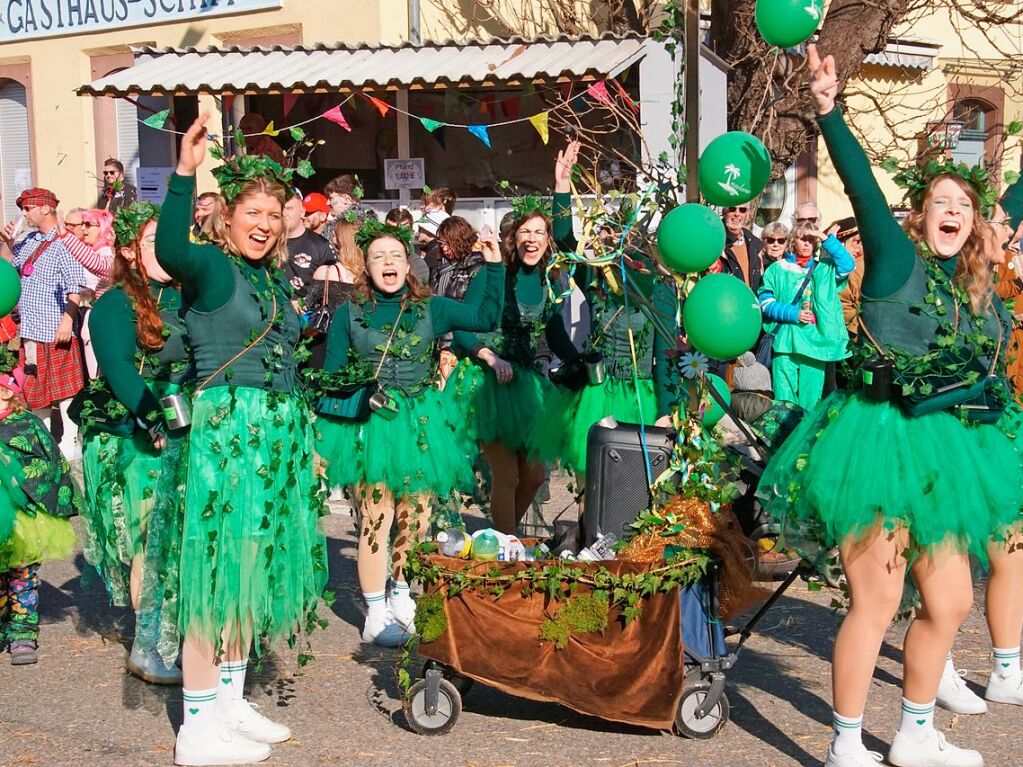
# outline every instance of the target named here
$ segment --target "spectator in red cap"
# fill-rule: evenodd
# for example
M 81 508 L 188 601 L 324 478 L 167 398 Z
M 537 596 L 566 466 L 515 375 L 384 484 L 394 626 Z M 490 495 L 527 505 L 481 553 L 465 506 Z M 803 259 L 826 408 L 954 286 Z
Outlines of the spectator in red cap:
M 11 251 L 11 262 L 21 275 L 21 295 L 18 305 L 22 343 L 20 357 L 26 371 L 24 394 L 30 408 L 49 418 L 49 429 L 67 457 L 74 457 L 76 430 L 66 418 L 66 405 L 84 384 L 82 357 L 79 342 L 74 333 L 79 310 L 80 293 L 91 277 L 73 253 L 74 248 L 89 249 L 86 245 L 72 235 L 59 233 L 56 195 L 47 189 L 33 188 L 20 193 L 16 202 L 34 231 L 14 243 L 14 223 L 9 224 L 0 234 L 5 247 Z
M 304 211 L 304 223 L 306 228 L 315 234 L 323 236 L 324 229 L 330 212 L 330 207 L 326 197 L 322 194 L 314 192 L 305 195 L 302 199 L 302 204 Z

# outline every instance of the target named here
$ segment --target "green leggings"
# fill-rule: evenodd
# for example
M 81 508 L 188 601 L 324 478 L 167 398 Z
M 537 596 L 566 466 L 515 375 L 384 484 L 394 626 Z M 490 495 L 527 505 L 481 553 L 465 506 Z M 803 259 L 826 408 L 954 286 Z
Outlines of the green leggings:
M 798 354 L 780 353 L 775 352 L 772 362 L 772 374 L 774 395 L 775 399 L 796 403 L 806 411 L 810 411 L 821 400 L 825 378 L 826 362 Z

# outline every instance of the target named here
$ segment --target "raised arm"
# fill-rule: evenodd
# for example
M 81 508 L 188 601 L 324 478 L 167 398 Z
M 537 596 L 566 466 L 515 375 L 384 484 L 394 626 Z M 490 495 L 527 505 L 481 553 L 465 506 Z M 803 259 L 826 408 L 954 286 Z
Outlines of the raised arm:
M 470 303 L 471 299 L 476 297 L 467 293 L 465 302 L 439 296 L 431 297 L 431 306 L 434 325 L 437 333 L 441 334 L 453 331 L 486 331 L 493 330 L 499 322 L 503 309 L 505 270 L 504 264 L 488 262 L 481 269 L 485 282 L 485 289 L 478 303 Z
M 136 359 L 137 345 L 134 314 L 130 309 L 125 294 L 118 289 L 102 295 L 89 314 L 89 327 L 97 360 L 103 377 L 116 398 L 137 418 L 148 424 L 154 422 L 152 416 L 159 413 L 159 404 L 139 372 Z
M 855 260 L 840 240 L 831 233 L 822 239 L 821 248 L 823 252 L 833 264 L 835 268 L 836 281 L 840 282 L 848 277 L 855 269 Z
M 891 295 L 905 284 L 913 268 L 917 251 L 912 242 L 895 220 L 875 178 L 866 155 L 844 121 L 841 111 L 835 104 L 838 86 L 834 60 L 830 55 L 821 60 L 815 45 L 808 45 L 808 63 L 811 74 L 810 89 L 815 99 L 818 123 L 830 156 L 853 207 L 863 240 L 866 271 L 863 284 L 863 294 L 878 298 Z
M 70 233 L 66 233 L 63 237 L 63 241 L 68 250 L 77 261 L 88 271 L 104 280 L 109 280 L 113 263 L 113 251 L 108 255 L 94 249 Z
M 1003 209 L 1010 220 L 1012 229 L 1017 229 L 1023 220 L 1023 176 L 1007 189 L 1001 200 L 1001 204 Z

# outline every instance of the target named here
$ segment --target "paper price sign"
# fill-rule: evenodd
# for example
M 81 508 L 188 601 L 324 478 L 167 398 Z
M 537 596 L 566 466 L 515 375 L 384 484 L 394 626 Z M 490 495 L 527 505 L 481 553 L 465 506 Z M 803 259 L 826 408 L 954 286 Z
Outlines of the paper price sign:
M 407 159 L 385 159 L 385 189 L 389 190 L 418 189 L 425 187 L 425 163 L 423 158 L 409 158 Z

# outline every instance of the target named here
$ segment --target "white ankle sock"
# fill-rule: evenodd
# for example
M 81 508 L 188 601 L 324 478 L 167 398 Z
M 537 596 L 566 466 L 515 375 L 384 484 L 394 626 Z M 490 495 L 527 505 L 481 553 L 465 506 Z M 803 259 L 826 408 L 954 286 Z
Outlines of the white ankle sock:
M 993 654 L 993 674 L 1002 678 L 1014 678 L 1019 677 L 1021 673 L 1020 654 L 1020 646 L 1013 648 L 992 648 Z
M 956 670 L 955 671 L 954 661 L 951 651 L 947 655 L 944 669 L 943 674 L 955 674 Z
M 219 682 L 217 690 L 217 704 L 223 704 L 244 699 L 244 686 L 248 663 L 247 661 L 223 661 L 219 667 Z
M 833 711 L 833 726 L 834 738 L 832 744 L 832 751 L 836 756 L 854 753 L 864 749 L 862 741 L 862 725 L 863 719 L 862 715 L 856 718 L 844 717 Z
M 377 592 L 362 592 L 367 605 L 367 622 L 374 621 L 383 621 L 386 611 L 386 604 L 385 591 Z
M 183 698 L 183 726 L 193 731 L 204 731 L 215 725 L 215 707 L 218 691 L 217 687 L 206 690 L 182 690 Z
M 923 742 L 933 730 L 933 721 L 935 701 L 924 704 L 916 703 L 902 698 L 902 716 L 899 731 L 919 742 Z

